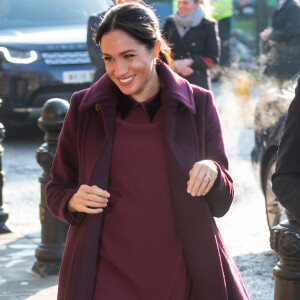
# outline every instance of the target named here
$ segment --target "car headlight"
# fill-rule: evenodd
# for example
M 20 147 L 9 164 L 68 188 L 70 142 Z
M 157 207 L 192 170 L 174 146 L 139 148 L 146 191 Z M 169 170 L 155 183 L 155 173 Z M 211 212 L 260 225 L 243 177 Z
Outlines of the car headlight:
M 8 62 L 18 64 L 28 64 L 32 63 L 37 60 L 38 56 L 36 51 L 27 51 L 19 50 L 9 49 L 5 47 L 0 47 L 0 52 L 2 52 L 4 56 L 4 57 Z

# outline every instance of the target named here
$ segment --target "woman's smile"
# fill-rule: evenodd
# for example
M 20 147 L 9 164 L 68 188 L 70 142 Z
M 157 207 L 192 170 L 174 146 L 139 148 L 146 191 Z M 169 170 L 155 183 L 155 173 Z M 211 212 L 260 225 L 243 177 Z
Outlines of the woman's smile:
M 135 75 L 132 75 L 132 76 L 124 78 L 120 79 L 122 78 L 117 79 L 121 82 L 119 83 L 123 85 L 128 85 L 132 83 L 134 81 Z

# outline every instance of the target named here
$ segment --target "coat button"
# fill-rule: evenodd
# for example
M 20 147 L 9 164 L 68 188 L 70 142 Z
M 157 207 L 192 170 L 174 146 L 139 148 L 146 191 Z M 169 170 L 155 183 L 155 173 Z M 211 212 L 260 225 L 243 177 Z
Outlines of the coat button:
M 95 105 L 95 109 L 98 113 L 101 109 L 101 104 L 99 103 L 98 103 Z
M 197 43 L 193 42 L 192 41 L 191 46 L 195 47 L 197 45 L 195 44 Z
M 186 53 L 188 57 L 192 54 L 189 52 Z

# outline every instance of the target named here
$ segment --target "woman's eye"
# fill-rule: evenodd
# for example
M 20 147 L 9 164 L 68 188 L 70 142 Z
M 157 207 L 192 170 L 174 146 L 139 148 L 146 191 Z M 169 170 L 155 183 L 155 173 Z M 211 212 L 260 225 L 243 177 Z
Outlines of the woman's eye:
M 135 56 L 132 54 L 127 54 L 126 53 L 125 58 L 131 58 Z
M 103 60 L 106 61 L 111 61 L 113 59 L 110 57 L 103 57 Z

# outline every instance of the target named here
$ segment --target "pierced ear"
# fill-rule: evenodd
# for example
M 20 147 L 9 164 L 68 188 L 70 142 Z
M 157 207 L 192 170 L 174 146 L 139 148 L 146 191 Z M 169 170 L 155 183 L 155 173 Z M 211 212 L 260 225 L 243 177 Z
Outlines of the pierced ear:
M 160 40 L 156 40 L 154 46 L 154 55 L 156 59 L 158 57 L 161 50 L 161 42 Z

